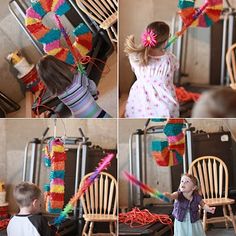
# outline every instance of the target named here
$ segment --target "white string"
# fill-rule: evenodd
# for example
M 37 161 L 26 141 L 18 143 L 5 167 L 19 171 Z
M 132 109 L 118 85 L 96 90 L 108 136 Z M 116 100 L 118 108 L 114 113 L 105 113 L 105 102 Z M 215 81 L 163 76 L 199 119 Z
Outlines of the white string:
M 65 140 L 67 136 L 66 132 L 66 128 L 65 124 L 64 119 L 61 119 L 63 126 L 64 130 L 64 134 L 61 138 L 64 143 L 65 143 Z
M 54 135 L 53 135 L 55 139 L 57 134 L 57 129 L 56 122 L 57 124 L 57 119 L 54 119 Z

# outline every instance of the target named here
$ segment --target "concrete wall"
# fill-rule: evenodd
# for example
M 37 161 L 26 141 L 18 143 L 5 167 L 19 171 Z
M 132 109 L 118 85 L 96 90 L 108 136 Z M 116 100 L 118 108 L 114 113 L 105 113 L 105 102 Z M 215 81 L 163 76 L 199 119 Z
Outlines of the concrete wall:
M 5 160 L 6 152 L 6 142 L 5 135 L 6 137 L 5 121 L 6 120 L 2 119 L 0 121 L 0 128 L 1 132 L 0 139 L 0 154 L 1 152 L 0 159 L 0 182 L 1 180 L 6 181 L 6 158 Z
M 119 59 L 120 67 L 119 71 L 120 85 L 120 93 L 128 93 L 131 86 L 134 80 L 134 76 L 131 71 L 129 63 L 123 51 L 124 47 L 125 38 L 129 35 L 133 34 L 136 38 L 136 42 L 140 43 L 140 36 L 142 32 L 149 23 L 153 21 L 164 21 L 171 26 L 172 16 L 178 11 L 177 4 L 178 1 L 166 0 L 120 0 L 119 17 L 120 28 L 119 34 L 120 50 Z M 203 29 L 201 28 L 193 28 L 189 30 L 189 38 L 185 71 L 189 76 L 183 79 L 183 83 L 186 81 L 196 83 L 201 83 L 205 84 L 209 82 L 210 45 L 210 28 Z M 198 6 L 202 5 L 204 1 L 200 0 L 197 0 L 195 5 Z M 235 5 L 235 1 L 231 1 L 234 5 Z M 201 76 L 198 76 L 200 72 Z
M 125 170 L 129 171 L 129 135 L 137 129 L 143 129 L 145 124 L 146 120 L 142 119 L 138 119 L 134 120 L 130 119 L 128 120 L 123 119 L 119 121 L 119 171 L 120 175 L 119 182 L 119 192 L 122 192 L 119 197 L 119 201 L 120 207 L 128 206 L 128 182 L 124 179 L 123 175 L 123 171 Z M 148 152 L 147 159 L 148 157 L 147 166 L 147 181 L 151 186 L 156 188 L 161 191 L 171 191 L 171 175 L 169 167 L 159 167 L 152 158 L 150 151 L 150 144 L 152 139 L 158 138 L 163 138 L 163 135 L 159 135 L 155 134 L 157 135 L 148 136 L 147 143 L 147 148 Z M 222 130 L 222 127 L 225 131 L 229 130 L 236 138 L 236 119 L 187 119 L 189 123 L 198 130 L 203 130 L 207 132 L 217 132 Z M 155 199 L 151 199 L 146 202 L 157 202 Z M 155 125 L 158 123 L 150 123 L 150 125 Z M 180 176 L 176 176 L 176 178 L 180 178 Z M 135 148 L 134 149 L 134 156 L 135 154 Z M 135 141 L 133 146 L 135 147 Z
M 5 181 L 7 188 L 7 199 L 10 204 L 10 211 L 16 211 L 16 206 L 12 196 L 13 187 L 18 183 L 22 181 L 24 150 L 26 143 L 34 138 L 40 138 L 46 127 L 50 128 L 48 136 L 53 136 L 54 121 L 49 119 L 1 119 L 0 124 L 1 131 L 0 138 L 0 166 L 1 170 L 0 175 L 0 180 Z M 89 120 L 67 119 L 59 119 L 57 122 L 57 135 L 61 136 L 65 135 L 65 130 L 67 136 L 76 137 L 80 136 L 77 128 L 82 128 L 84 134 L 88 136 L 92 144 L 101 146 L 102 148 L 109 149 L 113 149 L 117 148 L 117 120 L 99 120 L 93 119 Z M 42 168 L 41 173 L 42 178 L 40 180 L 42 184 L 48 181 L 48 168 Z

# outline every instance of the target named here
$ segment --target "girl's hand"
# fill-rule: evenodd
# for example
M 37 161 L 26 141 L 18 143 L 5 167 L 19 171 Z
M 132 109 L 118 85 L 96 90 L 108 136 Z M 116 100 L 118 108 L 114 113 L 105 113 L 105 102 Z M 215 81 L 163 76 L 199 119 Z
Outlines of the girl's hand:
M 216 207 L 210 207 L 208 208 L 210 209 L 206 210 L 212 214 L 216 213 L 215 212 Z
M 171 199 L 171 196 L 172 194 L 168 192 L 163 192 L 163 195 Z
M 178 193 L 176 192 L 173 193 L 165 192 L 164 191 L 163 195 L 172 200 L 174 200 L 178 198 Z
M 205 204 L 203 208 L 203 209 L 212 214 L 216 213 L 215 212 L 216 207 L 211 207 L 206 204 Z

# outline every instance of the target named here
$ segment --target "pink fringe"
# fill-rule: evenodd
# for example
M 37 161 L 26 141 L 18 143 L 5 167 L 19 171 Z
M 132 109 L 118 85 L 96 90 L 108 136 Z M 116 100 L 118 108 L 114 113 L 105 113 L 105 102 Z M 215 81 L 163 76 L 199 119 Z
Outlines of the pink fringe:
M 47 44 L 44 44 L 44 51 L 47 52 L 48 52 L 54 49 L 59 48 L 60 48 L 60 40 L 56 40 L 52 42 Z
M 51 184 L 56 185 L 63 185 L 64 187 L 64 180 L 59 178 L 56 178 L 52 180 L 51 183 Z
M 175 136 L 168 136 L 168 141 L 171 142 L 171 143 L 180 141 L 183 137 L 184 134 L 181 132 L 181 133 Z
M 26 17 L 27 17 L 35 18 L 40 20 L 43 18 L 31 7 L 27 9 L 26 12 Z

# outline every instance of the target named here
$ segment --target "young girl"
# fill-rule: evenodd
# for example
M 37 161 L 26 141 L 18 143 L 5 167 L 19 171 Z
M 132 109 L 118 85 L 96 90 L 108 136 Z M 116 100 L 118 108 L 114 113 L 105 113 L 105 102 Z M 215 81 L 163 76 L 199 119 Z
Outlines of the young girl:
M 156 117 L 179 117 L 179 107 L 176 96 L 173 81 L 174 72 L 178 69 L 178 64 L 175 56 L 169 52 L 165 52 L 165 47 L 169 38 L 169 26 L 163 22 L 154 22 L 149 24 L 142 36 L 142 45 L 137 46 L 134 42 L 134 36 L 129 36 L 126 41 L 125 46 L 125 51 L 128 55 L 132 70 L 135 74 L 137 79 L 131 88 L 127 102 L 125 116 L 137 118 L 143 117 L 147 118 Z
M 49 55 L 42 58 L 39 62 L 37 66 L 37 70 L 40 78 L 43 81 L 47 88 L 53 95 L 57 95 L 60 100 L 71 110 L 73 116 L 77 118 L 108 118 L 111 116 L 107 113 L 100 107 L 98 105 L 94 99 L 97 95 L 97 91 L 95 83 L 91 80 L 87 78 L 87 76 L 80 73 L 72 66 L 52 56 Z
M 198 191 L 198 182 L 196 178 L 192 175 L 188 174 L 184 174 L 181 179 L 178 192 L 170 193 L 164 193 L 164 195 L 171 199 L 175 199 L 174 205 L 174 209 L 172 213 L 175 218 L 174 227 L 174 236 L 205 236 L 205 232 L 203 230 L 202 224 L 200 220 L 199 209 L 199 205 L 205 210 L 210 213 L 214 214 L 215 210 L 215 207 L 210 207 L 203 201 L 201 196 Z

